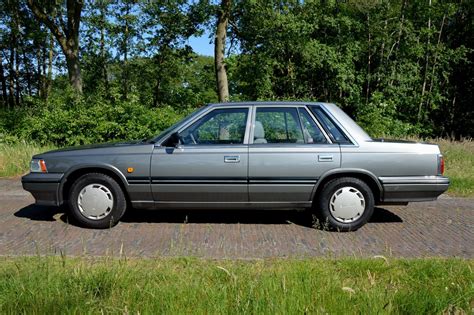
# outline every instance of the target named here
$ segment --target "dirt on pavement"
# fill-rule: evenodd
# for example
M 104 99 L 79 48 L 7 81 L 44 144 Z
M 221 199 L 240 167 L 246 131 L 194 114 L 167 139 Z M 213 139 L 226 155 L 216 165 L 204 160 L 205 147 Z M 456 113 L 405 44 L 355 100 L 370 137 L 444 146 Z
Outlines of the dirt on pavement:
M 81 228 L 69 223 L 63 208 L 35 206 L 33 197 L 21 188 L 20 179 L 0 179 L 0 255 L 13 255 L 62 254 L 66 255 L 131 256 L 159 257 L 166 256 L 190 256 L 210 258 L 236 258 L 249 259 L 271 257 L 308 257 L 359 256 L 372 257 L 376 255 L 391 257 L 430 257 L 434 256 L 474 258 L 474 199 L 443 196 L 435 202 L 412 203 L 408 206 L 378 207 L 369 223 L 355 232 L 340 233 L 324 231 L 313 227 L 312 215 L 308 212 L 276 211 L 195 211 L 148 211 L 131 209 L 117 226 L 106 230 L 96 230 Z

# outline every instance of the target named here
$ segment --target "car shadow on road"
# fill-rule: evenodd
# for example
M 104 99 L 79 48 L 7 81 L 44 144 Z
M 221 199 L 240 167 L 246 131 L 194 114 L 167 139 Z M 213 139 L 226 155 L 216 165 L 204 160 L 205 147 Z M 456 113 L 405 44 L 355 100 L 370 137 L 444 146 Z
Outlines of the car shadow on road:
M 205 224 L 295 224 L 307 227 L 312 227 L 312 214 L 307 211 L 282 211 L 260 210 L 193 210 L 189 211 L 185 210 L 161 210 L 155 211 L 134 209 L 127 212 L 121 220 L 122 222 L 137 223 L 141 222 L 156 223 L 182 223 Z
M 369 219 L 369 223 L 401 223 L 404 221 L 401 217 L 394 213 L 384 208 L 382 208 L 376 207 L 372 216 L 370 220 Z
M 306 227 L 315 227 L 315 219 L 313 215 L 310 211 L 285 211 L 277 210 L 273 211 L 265 210 L 227 210 L 223 211 L 211 210 L 194 210 L 190 211 L 178 210 L 161 210 L 155 211 L 134 209 L 127 212 L 121 220 L 122 222 L 137 223 L 143 222 L 154 223 L 200 223 L 223 224 L 295 224 Z M 368 223 L 382 223 L 403 222 L 402 218 L 387 209 L 381 208 L 375 208 L 374 214 Z
M 314 215 L 309 211 L 285 211 L 253 210 L 227 210 L 223 211 L 213 210 L 194 210 L 190 211 L 182 210 L 149 210 L 129 209 L 120 221 L 126 223 L 180 223 L 215 224 L 278 224 L 282 225 L 287 224 L 294 224 L 309 228 L 316 227 Z M 25 218 L 36 221 L 57 221 L 56 215 L 61 214 L 59 218 L 63 222 L 74 225 L 74 222 L 69 221 L 68 217 L 63 208 L 57 207 L 39 206 L 32 204 L 15 212 L 15 217 Z M 404 221 L 398 215 L 384 208 L 376 208 L 372 217 L 368 223 L 395 223 Z
M 64 209 L 58 207 L 50 206 L 39 206 L 34 204 L 30 204 L 14 213 L 14 216 L 21 218 L 26 218 L 35 221 L 57 221 L 54 217 L 58 214 L 64 214 Z

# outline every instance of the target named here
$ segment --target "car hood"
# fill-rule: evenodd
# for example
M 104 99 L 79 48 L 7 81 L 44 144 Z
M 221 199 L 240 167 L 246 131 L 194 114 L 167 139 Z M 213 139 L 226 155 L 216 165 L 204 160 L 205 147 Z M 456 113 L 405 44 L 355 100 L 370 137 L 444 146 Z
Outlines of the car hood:
M 33 158 L 39 158 L 50 155 L 74 154 L 79 153 L 99 150 L 104 152 L 109 152 L 111 153 L 116 151 L 119 149 L 126 149 L 132 147 L 147 146 L 153 146 L 153 142 L 138 140 L 140 141 L 117 142 L 113 142 L 98 144 L 85 145 L 70 147 L 63 148 L 55 150 L 48 151 L 34 156 Z M 131 149 L 135 151 L 135 148 Z

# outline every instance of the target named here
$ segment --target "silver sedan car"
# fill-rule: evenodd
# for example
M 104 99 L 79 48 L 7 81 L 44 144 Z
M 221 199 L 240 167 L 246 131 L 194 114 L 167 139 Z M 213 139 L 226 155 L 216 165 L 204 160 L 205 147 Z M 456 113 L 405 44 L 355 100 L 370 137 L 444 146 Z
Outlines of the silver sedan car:
M 240 103 L 212 104 L 202 108 L 149 141 L 82 146 L 48 152 L 32 157 L 30 173 L 22 178 L 23 187 L 35 197 L 37 204 L 59 206 L 65 204 L 78 224 L 93 228 L 107 228 L 116 224 L 128 208 L 153 209 L 214 209 L 222 211 L 229 209 L 242 209 L 297 210 L 310 209 L 326 227 L 342 231 L 354 230 L 365 224 L 373 214 L 375 205 L 392 204 L 407 204 L 408 202 L 433 200 L 448 189 L 449 179 L 443 176 L 444 160 L 437 145 L 402 141 L 373 140 L 347 115 L 335 104 L 303 102 L 244 102 Z

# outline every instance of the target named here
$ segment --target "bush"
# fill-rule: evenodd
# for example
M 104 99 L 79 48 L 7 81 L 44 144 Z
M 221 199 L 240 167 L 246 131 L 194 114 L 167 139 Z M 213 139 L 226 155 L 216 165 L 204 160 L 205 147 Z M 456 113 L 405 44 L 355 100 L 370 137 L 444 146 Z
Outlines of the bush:
M 82 99 L 66 96 L 62 98 L 56 98 L 47 104 L 36 99 L 30 100 L 28 106 L 0 113 L 0 135 L 2 135 L 0 142 L 15 142 L 19 139 L 33 142 L 37 144 L 53 144 L 57 146 L 68 146 L 93 143 L 105 142 L 113 140 L 126 140 L 150 138 L 177 121 L 189 112 L 192 108 L 175 109 L 170 106 L 164 106 L 157 108 L 150 108 L 141 104 L 135 99 L 113 103 L 99 98 Z
M 357 116 L 357 120 L 360 125 L 367 133 L 373 137 L 383 137 L 404 138 L 421 135 L 423 133 L 431 134 L 432 130 L 426 130 L 417 125 L 413 125 L 396 118 L 398 115 L 398 110 L 396 104 L 386 100 L 382 100 L 382 97 L 378 97 L 375 94 L 374 101 L 365 106 L 360 109 Z

